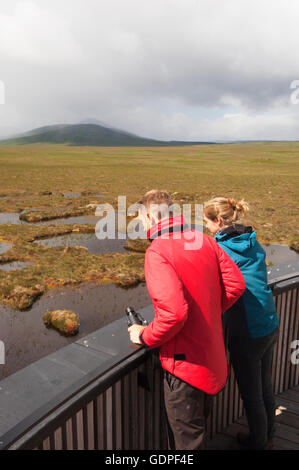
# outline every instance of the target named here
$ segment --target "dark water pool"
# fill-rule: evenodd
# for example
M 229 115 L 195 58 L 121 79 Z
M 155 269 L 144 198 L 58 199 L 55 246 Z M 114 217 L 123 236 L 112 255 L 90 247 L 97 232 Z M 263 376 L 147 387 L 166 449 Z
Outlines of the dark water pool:
M 0 380 L 46 355 L 75 341 L 117 319 L 123 317 L 125 322 L 125 307 L 132 306 L 137 309 L 152 304 L 145 284 L 140 284 L 136 287 L 126 290 L 112 284 L 102 286 L 91 283 L 72 289 L 59 289 L 48 292 L 36 302 L 29 311 L 17 311 L 0 305 L 0 339 L 5 343 L 5 364 L 0 366 Z M 42 315 L 47 311 L 56 309 L 71 309 L 80 316 L 80 330 L 77 336 L 71 337 L 64 337 L 57 331 L 45 327 L 42 320 Z
M 109 252 L 122 252 L 126 251 L 124 247 L 125 239 L 118 239 L 112 240 L 108 239 L 100 240 L 96 237 L 95 233 L 71 233 L 71 234 L 59 236 L 51 238 L 43 239 L 35 241 L 34 243 L 43 245 L 51 247 L 56 246 L 81 246 L 86 247 L 91 254 L 103 254 Z

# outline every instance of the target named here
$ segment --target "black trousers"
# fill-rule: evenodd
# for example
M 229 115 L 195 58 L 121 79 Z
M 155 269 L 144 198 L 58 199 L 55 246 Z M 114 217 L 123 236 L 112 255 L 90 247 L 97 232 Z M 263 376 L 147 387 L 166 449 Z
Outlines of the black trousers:
M 275 432 L 275 399 L 272 387 L 272 366 L 273 350 L 279 334 L 279 329 L 277 328 L 270 334 L 264 337 L 258 338 L 243 338 L 241 342 L 239 338 L 231 338 L 229 345 L 230 357 L 233 366 L 239 389 L 243 401 L 248 423 L 250 434 L 250 439 L 249 444 L 252 449 L 262 449 L 266 448 L 268 442 L 272 440 Z
M 169 447 L 173 450 L 195 450 L 204 449 L 206 445 L 206 420 L 210 412 L 212 396 L 192 386 L 164 370 L 164 397 L 168 431 Z

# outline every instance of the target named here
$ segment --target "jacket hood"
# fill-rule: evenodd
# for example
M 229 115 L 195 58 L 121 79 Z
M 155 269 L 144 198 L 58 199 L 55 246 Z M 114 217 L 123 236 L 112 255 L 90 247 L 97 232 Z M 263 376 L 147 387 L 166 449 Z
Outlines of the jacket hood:
M 243 225 L 239 224 L 235 224 L 235 226 L 231 226 L 218 231 L 215 236 L 215 240 L 219 243 L 231 249 L 231 250 L 239 253 L 243 253 L 247 250 L 252 247 L 256 244 L 256 231 L 252 230 L 252 227 L 247 227 Z

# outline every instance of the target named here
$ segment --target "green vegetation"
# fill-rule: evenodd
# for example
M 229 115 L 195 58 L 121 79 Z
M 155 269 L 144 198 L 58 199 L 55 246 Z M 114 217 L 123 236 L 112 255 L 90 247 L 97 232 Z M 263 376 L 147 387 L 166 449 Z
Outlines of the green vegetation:
M 299 143 L 244 143 L 238 144 L 146 148 L 142 147 L 77 147 L 51 145 L 0 146 L 0 212 L 17 212 L 34 209 L 25 216 L 29 220 L 43 220 L 51 217 L 94 213 L 94 204 L 107 202 L 116 206 L 118 195 L 127 195 L 127 206 L 135 202 L 149 189 L 162 188 L 170 192 L 177 203 L 201 203 L 214 196 L 223 195 L 237 199 L 244 198 L 250 203 L 250 211 L 244 222 L 253 226 L 260 242 L 288 244 L 298 251 L 298 165 Z M 146 242 L 140 247 L 130 241 L 127 247 L 135 250 L 130 252 L 93 255 L 81 247 L 48 247 L 31 243 L 35 240 L 75 232 L 93 232 L 94 225 L 71 224 L 63 225 L 0 224 L 0 241 L 14 244 L 12 248 L 0 256 L 0 263 L 15 261 L 28 261 L 32 263 L 22 270 L 5 272 L 0 270 L 0 301 L 19 309 L 28 308 L 45 290 L 64 285 L 72 285 L 92 280 L 101 283 L 114 282 L 127 287 L 144 281 L 143 265 Z M 81 192 L 80 197 L 72 198 L 63 197 L 63 192 Z M 99 193 L 106 195 L 101 198 L 94 196 Z
M 78 333 L 79 329 L 79 318 L 77 314 L 70 310 L 56 310 L 52 311 L 48 311 L 42 316 L 44 322 L 48 327 L 52 326 L 66 336 L 74 335 Z
M 299 235 L 294 236 L 290 241 L 290 245 L 289 243 L 290 248 L 299 253 Z

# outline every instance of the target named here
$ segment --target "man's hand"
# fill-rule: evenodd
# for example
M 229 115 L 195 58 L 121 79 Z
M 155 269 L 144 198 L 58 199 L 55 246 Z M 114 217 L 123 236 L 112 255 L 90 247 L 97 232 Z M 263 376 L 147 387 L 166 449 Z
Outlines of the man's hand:
M 142 344 L 139 338 L 140 332 L 144 330 L 146 327 L 141 325 L 135 324 L 128 328 L 128 330 L 130 334 L 130 339 L 133 343 L 138 344 Z

